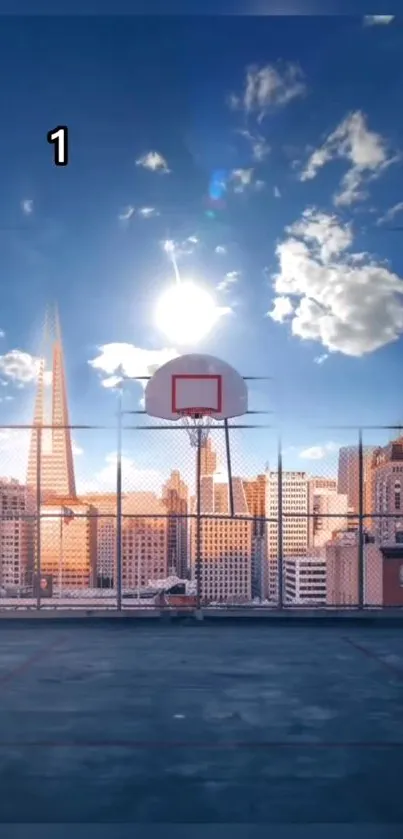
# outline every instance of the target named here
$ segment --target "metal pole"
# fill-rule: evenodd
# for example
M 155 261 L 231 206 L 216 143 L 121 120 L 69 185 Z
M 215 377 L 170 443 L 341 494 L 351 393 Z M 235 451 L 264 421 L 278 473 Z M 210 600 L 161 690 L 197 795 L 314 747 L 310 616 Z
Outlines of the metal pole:
M 63 507 L 61 507 L 60 523 L 59 532 L 59 599 L 62 595 L 62 584 L 63 574 L 62 570 L 63 556 L 63 544 L 62 546 L 63 538 Z
M 358 606 L 361 610 L 364 606 L 365 573 L 364 562 L 364 473 L 363 443 L 362 438 L 362 428 L 359 429 L 358 452 L 358 528 Z
M 277 490 L 278 524 L 278 538 L 277 542 L 278 564 L 278 572 L 277 576 L 278 586 L 278 604 L 279 608 L 283 608 L 283 475 L 282 452 L 282 447 L 281 440 L 279 437 L 278 446 L 278 464 L 277 468 L 278 484 Z
M 195 559 L 196 581 L 196 591 L 197 609 L 200 609 L 201 597 L 201 460 L 202 438 L 202 429 L 198 427 L 197 448 L 197 461 L 196 484 L 196 555 Z
M 121 612 L 122 606 L 122 390 L 120 387 L 118 401 L 117 436 L 117 486 L 116 484 L 117 500 L 116 539 L 116 579 L 117 601 L 117 610 Z
M 40 584 L 41 572 L 41 468 L 42 446 L 42 431 L 41 427 L 37 427 L 37 451 L 36 474 L 36 543 L 35 576 L 37 588 L 37 602 L 36 606 L 39 611 L 41 607 L 41 588 Z
M 229 496 L 229 500 L 230 514 L 231 518 L 235 516 L 234 509 L 234 499 L 232 477 L 231 457 L 230 452 L 230 445 L 229 426 L 228 419 L 224 419 L 225 438 L 226 448 L 227 469 L 228 475 Z

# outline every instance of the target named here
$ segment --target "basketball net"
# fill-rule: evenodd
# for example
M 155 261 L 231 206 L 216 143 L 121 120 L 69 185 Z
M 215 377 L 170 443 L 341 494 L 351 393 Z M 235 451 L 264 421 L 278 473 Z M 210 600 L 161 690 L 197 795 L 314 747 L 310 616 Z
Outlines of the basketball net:
M 206 412 L 206 409 L 193 410 L 188 409 L 185 411 L 180 411 L 180 420 L 188 435 L 191 446 L 197 448 L 200 443 L 200 447 L 205 447 L 209 435 L 213 420 L 212 412 Z

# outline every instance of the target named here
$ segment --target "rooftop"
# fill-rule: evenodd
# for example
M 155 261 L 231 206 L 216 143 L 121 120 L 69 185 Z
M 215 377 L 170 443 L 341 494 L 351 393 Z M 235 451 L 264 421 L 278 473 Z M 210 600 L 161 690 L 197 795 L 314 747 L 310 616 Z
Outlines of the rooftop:
M 9 825 L 8 838 L 67 839 L 77 822 L 84 826 L 82 835 L 75 826 L 74 837 L 132 837 L 133 823 L 143 825 L 146 837 L 164 837 L 207 836 L 192 830 L 200 823 L 216 838 L 212 825 L 218 825 L 220 839 L 267 836 L 267 827 L 289 826 L 289 832 L 269 836 L 333 836 L 326 826 L 337 822 L 345 836 L 386 836 L 383 829 L 403 822 L 401 783 L 403 768 L 403 659 L 402 626 L 345 621 L 339 625 L 318 623 L 212 623 L 153 621 L 56 621 L 2 620 L 0 658 L 1 778 L 0 821 Z M 11 825 L 21 822 L 38 826 L 35 832 L 12 832 Z M 309 833 L 293 832 L 296 825 L 309 823 Z M 255 825 L 257 833 L 236 832 L 247 825 Z M 365 830 L 347 834 L 346 823 Z M 367 831 L 371 825 L 382 829 L 379 834 Z M 55 832 L 54 823 L 66 826 Z

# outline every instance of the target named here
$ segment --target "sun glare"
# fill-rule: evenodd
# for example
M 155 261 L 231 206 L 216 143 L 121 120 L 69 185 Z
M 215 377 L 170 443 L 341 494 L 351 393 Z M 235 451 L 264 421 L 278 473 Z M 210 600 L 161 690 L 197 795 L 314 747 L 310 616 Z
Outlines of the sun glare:
M 216 304 L 212 296 L 206 291 L 190 282 L 181 282 L 172 286 L 159 297 L 156 309 L 156 325 L 173 343 L 182 344 L 195 344 L 209 333 L 223 312 Z

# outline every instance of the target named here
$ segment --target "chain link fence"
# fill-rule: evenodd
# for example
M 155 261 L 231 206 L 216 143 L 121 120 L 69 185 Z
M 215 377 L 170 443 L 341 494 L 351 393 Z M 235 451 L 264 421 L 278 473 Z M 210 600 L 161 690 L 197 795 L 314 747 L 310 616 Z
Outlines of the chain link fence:
M 176 424 L 151 422 L 144 413 L 119 411 L 116 427 L 12 427 L 0 429 L 0 480 L 1 502 L 0 531 L 0 609 L 180 609 L 241 607 L 347 609 L 403 607 L 403 438 L 398 428 L 334 429 L 299 429 L 299 445 L 263 422 L 229 424 L 230 459 L 227 452 L 225 428 L 213 425 L 208 443 L 199 453 L 191 446 L 185 429 Z

